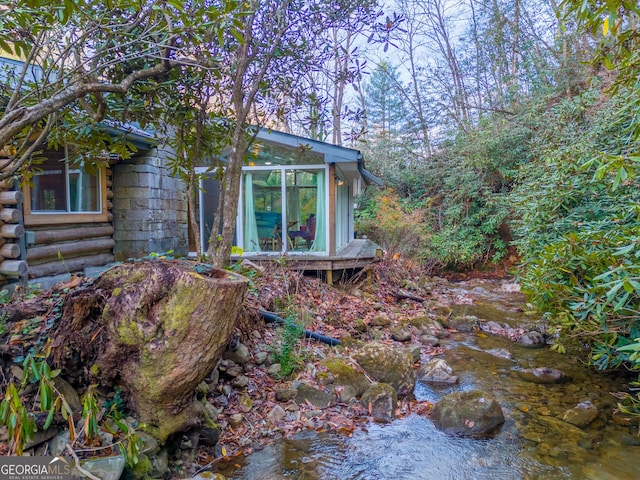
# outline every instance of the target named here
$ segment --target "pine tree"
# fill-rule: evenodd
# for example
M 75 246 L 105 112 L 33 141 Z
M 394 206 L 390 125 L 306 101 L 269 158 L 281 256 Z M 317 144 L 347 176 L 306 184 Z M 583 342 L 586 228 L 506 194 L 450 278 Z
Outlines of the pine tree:
M 365 100 L 367 120 L 377 138 L 387 141 L 403 133 L 406 128 L 407 121 L 405 117 L 404 98 L 402 94 L 403 86 L 396 67 L 383 60 L 371 75 L 370 81 L 365 86 Z

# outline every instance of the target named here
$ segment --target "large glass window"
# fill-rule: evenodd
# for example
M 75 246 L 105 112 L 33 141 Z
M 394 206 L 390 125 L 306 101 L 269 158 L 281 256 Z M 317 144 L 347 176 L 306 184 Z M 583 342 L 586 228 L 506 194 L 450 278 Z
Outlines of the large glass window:
M 249 252 L 270 251 L 282 251 L 283 230 L 282 225 L 282 172 L 278 170 L 262 170 L 245 173 L 244 218 L 244 249 Z
M 318 222 L 317 214 L 318 196 L 318 184 L 319 178 L 324 170 L 308 169 L 287 171 L 286 193 L 287 207 L 287 249 L 291 251 L 301 251 L 310 250 L 317 237 L 324 234 L 323 222 Z
M 281 167 L 272 169 L 258 168 L 246 171 L 244 175 L 242 220 L 240 224 L 243 230 L 243 249 L 248 252 L 289 252 L 300 251 L 327 252 L 326 238 L 327 228 L 325 176 L 325 169 L 310 166 L 302 168 Z
M 256 141 L 249 151 L 248 160 L 248 166 L 270 166 L 299 165 L 324 164 L 324 155 L 320 153 L 315 152 L 309 147 L 302 145 L 296 147 L 272 144 L 272 143 Z
M 38 168 L 32 177 L 31 200 L 31 213 L 95 213 L 101 211 L 100 179 L 98 175 L 88 171 L 83 162 L 76 166 L 70 166 L 64 158 L 47 158 Z

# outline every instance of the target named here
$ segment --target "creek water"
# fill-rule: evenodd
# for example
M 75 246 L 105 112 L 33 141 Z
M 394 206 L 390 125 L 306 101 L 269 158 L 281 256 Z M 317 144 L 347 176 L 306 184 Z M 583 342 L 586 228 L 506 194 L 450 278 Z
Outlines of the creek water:
M 440 388 L 417 383 L 414 394 L 418 400 L 435 401 L 454 390 L 480 389 L 492 393 L 504 409 L 506 421 L 496 437 L 485 440 L 474 440 L 445 435 L 434 427 L 429 419 L 413 414 L 385 425 L 369 424 L 366 431 L 357 431 L 351 436 L 305 431 L 271 445 L 239 461 L 235 467 L 221 472 L 229 479 L 272 479 L 321 480 L 442 479 L 551 479 L 628 480 L 640 478 L 640 441 L 636 422 L 613 421 L 617 400 L 610 392 L 626 391 L 632 378 L 617 374 L 606 375 L 595 372 L 571 355 L 561 355 L 546 349 L 526 349 L 503 337 L 476 332 L 455 334 L 442 341 L 446 350 L 443 357 L 459 377 L 459 384 Z M 502 292 L 500 283 L 486 281 L 454 285 L 460 295 L 473 298 L 474 304 L 453 305 L 454 314 L 472 315 L 515 327 L 532 324 L 532 319 L 523 313 L 524 295 Z M 549 367 L 561 370 L 572 378 L 568 383 L 547 385 L 528 382 L 517 375 L 515 368 Z M 599 409 L 599 417 L 582 430 L 561 420 L 564 412 L 587 399 Z M 487 352 L 497 349 L 511 352 L 511 359 L 504 359 Z

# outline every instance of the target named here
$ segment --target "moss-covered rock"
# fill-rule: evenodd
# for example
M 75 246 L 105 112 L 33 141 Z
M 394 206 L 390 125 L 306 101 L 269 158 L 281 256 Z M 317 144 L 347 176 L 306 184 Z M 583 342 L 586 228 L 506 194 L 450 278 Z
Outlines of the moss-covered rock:
M 383 422 L 388 422 L 392 421 L 395 415 L 395 410 L 397 406 L 397 392 L 391 385 L 384 383 L 374 383 L 363 394 L 360 401 L 362 405 L 376 421 Z
M 371 326 L 376 327 L 384 327 L 389 325 L 392 323 L 388 316 L 385 314 L 377 314 L 371 321 Z
M 445 433 L 476 438 L 485 438 L 494 434 L 505 421 L 504 415 L 501 407 L 493 396 L 485 392 L 477 391 L 458 391 L 444 397 L 434 405 L 431 418 L 437 428 Z
M 147 478 L 147 474 L 152 468 L 152 463 L 147 455 L 142 453 L 138 455 L 138 462 L 131 468 L 126 468 L 123 476 L 125 480 L 141 480 Z
M 413 327 L 417 329 L 421 335 L 430 335 L 438 338 L 442 338 L 446 334 L 445 329 L 442 323 L 438 320 L 434 318 L 427 316 L 420 316 L 410 320 L 409 324 Z
M 335 399 L 334 395 L 323 391 L 303 383 L 297 387 L 298 392 L 295 398 L 295 402 L 300 405 L 305 404 L 310 404 L 317 408 L 322 409 L 326 408 L 331 405 Z
M 371 383 L 362 372 L 358 372 L 350 362 L 348 359 L 341 357 L 330 357 L 321 361 L 320 364 L 327 368 L 328 372 L 332 374 L 333 378 L 333 384 L 337 386 L 349 386 L 353 388 L 356 396 L 360 397 L 371 384 Z
M 399 326 L 391 329 L 391 337 L 394 341 L 401 342 L 406 342 L 410 341 L 412 337 L 410 329 L 404 326 Z
M 358 319 L 355 324 L 354 326 L 355 330 L 361 333 L 363 333 L 367 331 L 368 329 L 368 325 L 362 319 Z
M 479 318 L 473 315 L 460 315 L 458 316 L 452 316 L 448 318 L 447 324 L 448 328 L 467 333 L 471 332 L 480 328 L 481 323 Z
M 399 397 L 403 397 L 412 393 L 415 385 L 416 377 L 413 367 L 414 362 L 412 355 L 403 350 L 399 350 L 387 345 L 379 343 L 370 343 L 361 348 L 354 356 L 354 358 L 370 377 L 379 382 L 387 383 L 395 389 Z

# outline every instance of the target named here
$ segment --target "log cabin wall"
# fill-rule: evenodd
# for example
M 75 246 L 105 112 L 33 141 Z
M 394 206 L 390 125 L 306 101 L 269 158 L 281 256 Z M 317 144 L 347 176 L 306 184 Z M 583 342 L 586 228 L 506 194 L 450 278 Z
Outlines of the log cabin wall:
M 28 264 L 28 276 L 30 280 L 64 274 L 81 272 L 86 273 L 87 269 L 104 266 L 114 261 L 113 249 L 115 244 L 113 237 L 114 230 L 112 208 L 113 210 L 112 169 L 107 169 L 102 176 L 102 201 L 105 205 L 104 214 L 96 215 L 66 215 L 64 221 L 53 216 L 42 215 L 36 220 L 30 220 L 29 215 L 25 215 L 26 236 L 26 260 Z M 83 219 L 74 224 L 74 218 Z
M 0 285 L 2 285 L 16 281 L 27 272 L 27 264 L 23 259 L 24 254 L 22 240 L 25 231 L 22 222 L 23 217 L 21 210 L 21 206 L 23 199 L 23 194 L 13 188 L 14 181 L 10 180 L 2 180 L 0 183 Z
M 166 166 L 169 152 L 157 146 L 144 155 L 130 159 L 114 166 L 113 190 L 115 255 L 117 260 L 124 260 L 128 258 L 139 258 L 154 252 L 164 252 L 173 251 L 175 255 L 186 255 L 188 251 L 188 230 L 187 205 L 183 181 L 171 176 Z

